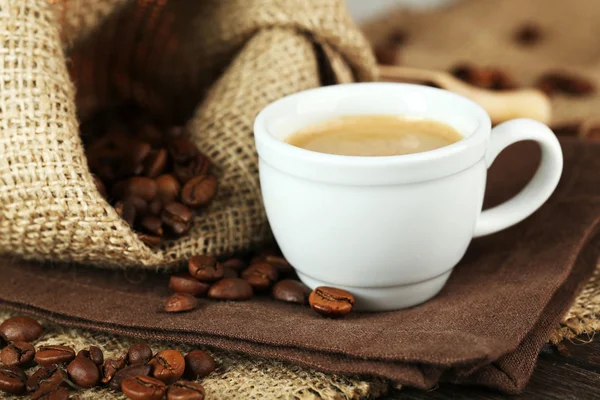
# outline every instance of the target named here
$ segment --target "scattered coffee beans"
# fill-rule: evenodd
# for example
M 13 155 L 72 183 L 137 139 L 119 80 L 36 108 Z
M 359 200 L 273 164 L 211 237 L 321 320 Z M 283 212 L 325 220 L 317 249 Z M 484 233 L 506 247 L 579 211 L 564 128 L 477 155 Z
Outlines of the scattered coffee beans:
M 7 346 L 3 349 L 2 349 L 0 357 L 3 364 L 7 366 L 22 367 L 22 368 L 30 366 L 34 358 L 35 352 L 34 346 L 27 342 L 13 342 Z
M 100 366 L 102 365 L 104 361 L 104 357 L 103 353 L 101 349 L 95 346 L 90 346 L 89 351 L 89 357 L 95 365 Z
M 314 289 L 309 297 L 309 302 L 312 309 L 316 312 L 326 317 L 335 318 L 344 316 L 353 310 L 354 302 L 354 298 L 352 294 L 344 290 L 330 287 L 321 286 Z
M 62 386 L 45 385 L 41 385 L 39 389 L 31 395 L 31 400 L 69 400 L 69 393 L 67 388 Z
M 67 369 L 68 375 L 72 382 L 83 388 L 90 388 L 96 385 L 100 379 L 99 371 L 97 366 L 91 359 L 80 356 L 77 357 L 68 364 Z
M 303 283 L 299 281 L 293 280 L 287 279 L 289 280 L 283 280 L 277 283 L 273 287 L 272 292 L 272 296 L 276 299 L 281 301 L 302 304 L 308 304 L 308 297 L 311 292 L 310 288 Z
M 251 285 L 246 280 L 238 278 L 226 278 L 220 280 L 211 286 L 208 292 L 208 297 L 219 300 L 247 300 L 251 298 L 253 294 L 253 290 Z
M 26 386 L 27 391 L 31 393 L 37 391 L 40 387 L 43 384 L 47 386 L 57 386 L 63 383 L 67 376 L 66 372 L 57 366 L 52 366 L 50 367 L 41 367 L 27 379 Z
M 194 256 L 190 258 L 188 265 L 189 273 L 195 278 L 204 282 L 211 282 L 222 278 L 224 273 L 222 265 L 213 257 L 200 255 L 202 256 Z
M 166 385 L 162 381 L 146 376 L 127 377 L 121 384 L 121 388 L 123 392 L 129 399 L 136 400 L 160 400 L 164 396 L 166 389 Z
M 549 95 L 560 93 L 575 96 L 586 96 L 595 93 L 595 86 L 593 82 L 582 77 L 572 74 L 560 71 L 550 71 L 540 77 L 537 83 L 537 87 Z
M 9 393 L 14 394 L 18 394 L 22 393 L 25 389 L 25 385 L 26 377 L 25 373 L 19 367 L 0 366 L 0 390 Z
M 203 400 L 205 397 L 205 392 L 204 388 L 201 384 L 193 382 L 187 381 L 179 381 L 170 386 L 167 390 L 167 400 Z
M 54 364 L 61 364 L 69 362 L 75 358 L 75 351 L 71 348 L 66 346 L 54 345 L 50 345 L 48 346 L 41 346 L 35 355 L 34 360 L 37 364 L 44 366 L 50 366 Z
M 178 293 L 185 293 L 189 294 L 193 296 L 201 296 L 205 295 L 208 291 L 210 284 L 203 282 L 201 282 L 192 276 L 188 273 L 181 273 L 170 277 L 169 288 Z
M 135 365 L 131 365 L 118 370 L 110 382 L 109 387 L 113 390 L 118 391 L 121 389 L 122 383 L 124 380 L 130 377 L 141 376 L 147 376 L 151 375 L 152 371 L 152 366 L 147 364 L 137 364 Z
M 183 204 L 176 202 L 172 202 L 165 205 L 161 213 L 161 220 L 165 226 L 165 230 L 178 237 L 187 233 L 191 228 L 193 220 L 193 214 L 191 210 Z
M 36 340 L 42 335 L 42 326 L 35 320 L 26 316 L 17 316 L 5 320 L 0 326 L 0 334 L 8 341 L 18 341 L 31 342 Z
M 205 377 L 215 370 L 216 365 L 214 359 L 207 353 L 201 350 L 194 350 L 185 355 L 185 369 L 184 376 L 188 379 L 194 380 Z
M 152 357 L 153 353 L 151 348 L 145 343 L 134 343 L 129 347 L 128 354 L 128 361 L 130 365 L 140 364 L 144 364 L 148 362 Z
M 110 359 L 106 360 L 102 368 L 102 383 L 108 383 L 112 381 L 117 372 L 124 368 L 126 365 L 126 355 L 118 359 Z
M 452 68 L 450 72 L 455 76 L 465 82 L 477 87 L 492 90 L 508 90 L 515 89 L 517 86 L 508 74 L 498 69 L 477 67 L 466 64 L 460 64 Z
M 241 277 L 247 281 L 253 288 L 258 291 L 262 291 L 268 289 L 272 284 L 278 280 L 278 273 L 275 267 L 268 263 L 252 264 L 246 269 L 242 272 Z
M 168 299 L 165 305 L 165 311 L 170 313 L 190 311 L 197 308 L 198 303 L 197 299 L 193 296 L 189 294 L 185 293 L 175 293 Z
M 155 355 L 149 364 L 153 366 L 153 376 L 167 384 L 171 384 L 181 378 L 185 369 L 185 360 L 181 353 L 175 350 L 164 350 Z

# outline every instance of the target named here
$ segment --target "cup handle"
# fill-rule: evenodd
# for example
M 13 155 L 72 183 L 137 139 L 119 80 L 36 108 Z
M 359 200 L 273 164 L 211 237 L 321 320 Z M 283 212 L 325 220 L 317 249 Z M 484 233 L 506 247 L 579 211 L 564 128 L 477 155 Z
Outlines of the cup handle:
M 536 211 L 550 196 L 557 186 L 562 172 L 563 164 L 562 150 L 556 136 L 546 125 L 531 119 L 516 119 L 501 124 L 492 129 L 490 142 L 484 158 L 488 169 L 498 154 L 508 146 L 518 141 L 531 140 L 538 142 L 542 152 L 541 162 L 534 176 L 524 189 L 511 199 L 499 205 L 482 212 L 476 224 L 473 237 L 479 237 L 499 231 L 518 223 Z

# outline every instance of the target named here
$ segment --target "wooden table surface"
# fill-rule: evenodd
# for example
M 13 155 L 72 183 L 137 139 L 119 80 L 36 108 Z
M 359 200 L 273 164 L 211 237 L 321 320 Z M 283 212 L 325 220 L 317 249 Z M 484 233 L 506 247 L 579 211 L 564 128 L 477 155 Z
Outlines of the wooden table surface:
M 540 354 L 536 368 L 529 384 L 520 395 L 513 396 L 505 395 L 495 391 L 479 388 L 442 384 L 437 388 L 427 392 L 413 389 L 405 389 L 392 392 L 382 399 L 389 400 L 451 400 L 500 400 L 504 399 L 525 400 L 587 400 L 600 399 L 600 334 L 597 340 L 589 342 L 589 338 L 583 338 L 571 342 L 565 341 L 557 346 L 549 345 L 543 348 Z

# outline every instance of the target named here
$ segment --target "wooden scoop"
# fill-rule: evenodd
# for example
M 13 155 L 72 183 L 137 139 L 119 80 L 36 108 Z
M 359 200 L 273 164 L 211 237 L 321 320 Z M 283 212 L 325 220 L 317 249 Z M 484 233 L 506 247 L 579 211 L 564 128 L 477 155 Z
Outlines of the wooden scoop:
M 442 88 L 467 97 L 479 104 L 487 111 L 494 125 L 515 118 L 531 118 L 546 124 L 550 122 L 551 116 L 551 104 L 549 98 L 541 91 L 534 89 L 524 89 L 500 91 L 492 91 L 475 87 L 464 82 L 445 72 L 397 66 L 391 66 L 379 65 L 380 80 L 396 82 L 430 82 Z

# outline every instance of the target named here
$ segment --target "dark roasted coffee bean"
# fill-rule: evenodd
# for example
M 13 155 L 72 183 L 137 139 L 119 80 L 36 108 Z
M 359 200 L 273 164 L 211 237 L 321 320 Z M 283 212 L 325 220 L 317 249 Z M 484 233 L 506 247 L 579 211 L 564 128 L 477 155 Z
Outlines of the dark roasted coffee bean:
M 180 379 L 184 373 L 185 367 L 185 359 L 179 351 L 173 350 L 164 350 L 153 356 L 153 359 L 148 363 L 153 366 L 153 376 L 167 384 L 170 384 Z
M 281 301 L 302 304 L 308 304 L 308 297 L 311 292 L 310 288 L 300 281 L 287 279 L 276 283 L 273 287 L 272 292 L 272 296 L 276 299 Z
M 280 255 L 275 251 L 270 249 L 265 249 L 254 255 L 250 261 L 250 265 L 255 264 L 266 262 L 267 257 L 273 256 L 276 257 Z
M 150 178 L 155 178 L 159 176 L 165 170 L 167 163 L 167 151 L 164 149 L 160 149 L 151 152 L 145 160 L 143 174 Z
M 191 227 L 193 215 L 190 209 L 184 205 L 176 202 L 172 202 L 164 206 L 164 207 L 161 213 L 161 219 L 165 226 L 173 235 L 180 236 L 188 232 Z
M 281 275 L 288 275 L 294 272 L 294 270 L 290 263 L 283 257 L 274 255 L 267 255 L 264 259 L 264 261 L 274 266 Z
M 344 316 L 353 310 L 354 302 L 354 298 L 352 294 L 344 290 L 325 286 L 321 286 L 314 289 L 309 297 L 309 302 L 312 309 L 316 312 L 326 317 L 334 318 Z
M 188 379 L 194 380 L 205 377 L 215 370 L 216 366 L 214 358 L 204 351 L 200 350 L 194 350 L 185 355 L 185 371 L 184 376 Z
M 143 364 L 147 363 L 151 359 L 153 354 L 150 346 L 145 343 L 139 342 L 141 343 L 135 343 L 130 346 L 128 352 L 128 360 L 130 365 Z
M 267 289 L 274 283 L 278 280 L 278 273 L 275 267 L 268 263 L 260 263 L 251 265 L 241 273 L 241 277 L 247 281 L 254 289 L 258 291 L 262 291 Z
M 112 390 L 119 391 L 121 387 L 123 381 L 127 378 L 137 376 L 149 376 L 152 372 L 152 366 L 147 364 L 136 364 L 120 369 L 114 376 L 110 382 L 109 386 Z
M 69 393 L 67 388 L 62 386 L 46 385 L 42 384 L 38 390 L 31 394 L 31 400 L 69 400 Z
M 107 194 L 106 187 L 104 183 L 99 177 L 93 174 L 92 175 L 94 182 L 95 185 L 98 191 L 103 198 L 107 199 Z
M 134 203 L 131 201 L 116 201 L 114 208 L 117 213 L 128 225 L 133 226 L 136 216 L 136 209 Z
M 179 273 L 181 274 L 174 275 L 170 277 L 169 288 L 178 293 L 185 293 L 189 294 L 193 296 L 202 296 L 206 294 L 210 286 L 208 283 L 198 281 L 188 273 Z
M 214 257 L 203 255 L 193 256 L 189 259 L 188 270 L 193 277 L 204 282 L 211 282 L 222 278 L 224 272 L 221 264 Z
M 537 43 L 541 40 L 542 36 L 542 32 L 540 27 L 533 23 L 527 23 L 520 27 L 516 33 L 514 37 L 516 41 L 520 44 L 524 46 L 529 46 L 533 45 Z
M 26 316 L 15 316 L 4 321 L 0 326 L 0 334 L 8 341 L 20 341 L 31 342 L 36 340 L 42 335 L 42 326 L 35 320 Z
M 35 362 L 43 366 L 49 366 L 55 364 L 67 363 L 75 358 L 75 353 L 73 349 L 67 346 L 51 345 L 47 346 L 41 346 L 37 351 L 34 358 Z
M 561 93 L 576 96 L 586 96 L 595 92 L 595 86 L 593 82 L 582 77 L 560 71 L 553 71 L 545 74 L 538 80 L 537 87 L 549 95 L 556 93 Z
M 253 293 L 252 287 L 246 280 L 239 278 L 224 278 L 213 284 L 208 291 L 208 297 L 220 300 L 232 300 L 236 301 L 247 300 L 251 298 Z
M 184 134 L 172 134 L 173 130 L 171 130 L 168 140 L 168 147 L 169 153 L 176 164 L 184 164 L 188 162 L 194 158 L 199 152 L 199 151 L 195 144 Z
M 26 374 L 21 369 L 16 367 L 0 366 L 0 391 L 2 391 L 13 394 L 18 394 L 22 393 L 25 389 Z
M 78 352 L 77 351 L 76 357 L 82 357 L 90 359 L 90 354 L 89 350 L 83 349 Z
M 72 382 L 83 388 L 90 388 L 96 385 L 100 379 L 99 371 L 97 366 L 91 359 L 84 357 L 77 357 L 69 363 L 67 367 L 68 376 L 69 376 Z
M 247 263 L 239 258 L 231 258 L 221 263 L 224 268 L 230 268 L 240 272 L 247 267 Z
M 49 386 L 58 386 L 64 382 L 67 377 L 67 373 L 63 370 L 56 366 L 52 366 L 50 367 L 41 367 L 27 379 L 26 388 L 28 392 L 34 392 L 38 390 L 42 384 Z
M 188 161 L 184 163 L 176 163 L 173 170 L 175 175 L 179 181 L 183 184 L 187 183 L 188 181 L 197 176 L 201 176 L 209 174 L 210 169 L 210 163 L 207 157 L 202 154 L 203 153 L 198 152 L 195 156 Z
M 169 297 L 166 302 L 164 309 L 167 312 L 172 313 L 190 311 L 196 309 L 198 305 L 197 299 L 193 296 L 189 294 L 185 293 L 176 293 Z
M 193 382 L 187 381 L 178 381 L 173 384 L 168 388 L 167 393 L 167 400 L 203 400 L 205 397 L 205 389 L 201 384 Z
M 162 209 L 163 203 L 158 199 L 153 200 L 148 206 L 148 213 L 151 215 L 156 216 L 160 216 Z
M 130 162 L 132 166 L 130 174 L 135 174 L 137 175 L 142 173 L 144 169 L 144 162 L 148 157 L 151 153 L 152 149 L 149 143 L 141 141 L 132 141 L 129 146 L 127 157 L 128 162 Z
M 155 247 L 160 245 L 162 241 L 162 238 L 158 236 L 151 235 L 142 233 L 138 233 L 138 236 L 141 241 L 147 245 L 151 247 Z
M 106 359 L 102 368 L 102 383 L 106 383 L 111 382 L 117 372 L 122 369 L 126 366 L 127 354 L 117 359 Z
M 155 180 L 157 185 L 157 195 L 160 200 L 163 204 L 167 204 L 177 200 L 180 190 L 181 186 L 179 182 L 173 175 L 169 174 L 159 175 Z
M 163 234 L 162 222 L 161 222 L 160 218 L 152 216 L 146 216 L 141 219 L 140 224 L 146 231 L 153 235 L 158 236 L 162 236 Z
M 213 176 L 202 175 L 204 176 L 197 176 L 189 180 L 183 187 L 181 191 L 181 199 L 183 203 L 191 207 L 197 207 L 204 206 L 211 202 L 217 193 L 218 183 L 216 178 Z
M 149 143 L 154 147 L 160 146 L 163 142 L 163 136 L 161 132 L 157 127 L 150 123 L 146 121 L 141 122 L 139 121 L 134 121 L 133 125 L 136 132 L 135 136 L 139 139 Z
M 135 213 L 137 216 L 141 215 L 145 215 L 148 211 L 148 203 L 143 199 L 139 197 L 135 196 L 130 196 L 132 197 L 129 197 L 125 200 L 126 204 L 128 202 L 132 204 L 135 209 Z
M 223 267 L 223 272 L 224 270 L 223 277 L 224 278 L 239 278 L 239 274 L 238 270 L 235 269 L 230 267 Z
M 166 390 L 166 385 L 159 380 L 146 376 L 127 377 L 122 383 L 121 388 L 126 397 L 133 400 L 159 400 L 163 398 Z
M 145 177 L 131 177 L 127 182 L 125 190 L 125 195 L 129 197 L 132 196 L 136 196 L 141 198 L 150 203 L 156 197 L 157 193 L 157 184 L 153 179 Z
M 482 88 L 494 90 L 509 90 L 518 87 L 507 73 L 497 69 L 476 67 L 466 64 L 459 64 L 450 71 L 454 76 L 472 85 Z
M 89 351 L 89 357 L 92 361 L 96 365 L 100 367 L 102 365 L 104 361 L 104 357 L 103 353 L 101 349 L 95 346 L 90 346 Z
M 22 367 L 28 367 L 32 363 L 35 353 L 34 346 L 27 342 L 13 342 L 7 346 L 2 350 L 0 355 L 2 363 L 7 366 Z

